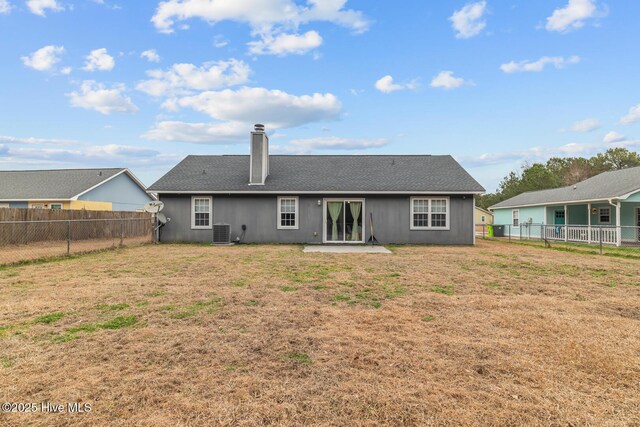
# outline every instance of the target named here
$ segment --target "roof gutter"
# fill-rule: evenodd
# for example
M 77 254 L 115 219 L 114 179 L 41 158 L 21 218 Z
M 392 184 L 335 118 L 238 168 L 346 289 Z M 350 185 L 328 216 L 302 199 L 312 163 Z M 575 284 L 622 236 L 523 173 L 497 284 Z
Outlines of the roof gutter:
M 222 191 L 218 190 L 208 191 L 186 191 L 156 190 L 147 190 L 147 193 L 164 194 L 230 194 L 251 194 L 255 195 L 262 194 L 372 194 L 393 195 L 397 194 L 406 195 L 413 195 L 417 194 L 426 195 L 434 194 L 449 195 L 475 195 L 484 194 L 484 191 L 363 191 L 359 190 L 343 191 L 333 191 L 329 190 L 317 191 L 298 190 L 294 191 Z
M 500 206 L 494 205 L 489 207 L 489 209 L 501 209 L 518 208 L 525 207 L 548 206 L 552 206 L 568 204 L 579 204 L 599 202 L 608 202 L 614 199 L 621 199 L 620 195 L 608 198 L 594 199 L 572 200 L 568 201 L 546 202 L 530 204 L 520 204 L 504 206 Z

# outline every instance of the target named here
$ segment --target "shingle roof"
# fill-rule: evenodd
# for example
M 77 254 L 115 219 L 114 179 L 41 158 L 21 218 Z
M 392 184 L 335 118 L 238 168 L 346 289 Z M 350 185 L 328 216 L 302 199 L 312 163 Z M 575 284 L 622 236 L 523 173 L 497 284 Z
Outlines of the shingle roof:
M 0 171 L 0 200 L 22 200 L 45 199 L 69 199 L 100 183 L 124 170 L 123 168 L 110 168 L 106 169 L 79 169 L 45 170 Z
M 640 167 L 635 167 L 621 170 L 607 172 L 600 174 L 571 186 L 553 189 L 530 192 L 526 192 L 514 197 L 501 202 L 490 208 L 497 208 L 514 207 L 532 205 L 538 205 L 578 201 L 601 200 L 623 196 L 640 189 Z
M 484 188 L 463 169 L 451 156 L 369 155 L 324 156 L 310 155 L 270 155 L 270 173 L 264 185 L 248 185 L 249 177 L 249 156 L 237 156 L 188 156 L 159 180 L 149 187 L 149 191 L 160 192 L 197 192 L 209 191 L 214 192 L 306 192 L 375 192 L 379 191 L 392 192 L 484 192 Z

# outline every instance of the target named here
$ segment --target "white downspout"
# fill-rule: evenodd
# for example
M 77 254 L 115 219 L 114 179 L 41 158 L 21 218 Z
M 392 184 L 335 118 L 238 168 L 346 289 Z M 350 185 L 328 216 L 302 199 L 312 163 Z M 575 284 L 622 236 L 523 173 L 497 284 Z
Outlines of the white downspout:
M 566 203 L 564 206 L 564 218 L 565 222 L 564 226 L 565 236 L 565 242 L 569 241 L 568 240 L 568 209 Z
M 474 195 L 472 196 L 473 200 L 473 204 L 472 219 L 472 224 L 473 242 L 474 247 L 476 244 L 476 231 L 475 218 L 476 200 L 476 196 Z M 484 228 L 484 223 L 483 226 Z
M 621 231 L 622 233 L 621 224 L 621 201 L 619 200 L 617 201 L 616 212 L 616 223 L 617 237 L 617 241 L 616 245 L 620 248 L 622 241 Z
M 588 220 L 588 244 L 591 244 L 591 232 L 592 234 L 591 227 L 591 213 L 592 205 L 590 201 L 587 206 L 588 210 L 587 214 Z
M 618 199 L 617 203 L 613 203 L 613 199 L 607 199 L 608 203 L 616 208 L 616 246 L 621 246 L 622 239 L 621 238 L 621 201 L 619 200 Z

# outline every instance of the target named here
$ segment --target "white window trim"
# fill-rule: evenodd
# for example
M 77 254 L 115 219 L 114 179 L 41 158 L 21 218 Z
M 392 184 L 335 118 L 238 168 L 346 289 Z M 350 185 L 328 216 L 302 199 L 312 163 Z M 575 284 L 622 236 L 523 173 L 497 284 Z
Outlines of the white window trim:
M 484 223 L 486 222 L 486 217 L 485 215 L 481 215 L 481 222 Z
M 63 203 L 51 203 L 49 206 L 50 209 L 54 210 L 54 205 L 58 205 L 60 206 L 59 210 L 63 210 L 64 208 L 64 207 Z
M 450 218 L 451 214 L 450 205 L 450 198 L 447 196 L 436 196 L 432 197 L 410 197 L 410 230 L 450 230 Z M 446 225 L 443 227 L 437 227 L 431 226 L 432 217 L 431 206 L 431 200 L 445 200 L 446 204 Z M 414 226 L 414 200 L 428 200 L 428 226 Z
M 512 212 L 512 219 L 511 226 L 514 227 L 520 227 L 520 215 L 519 217 L 520 210 L 518 209 L 513 209 Z M 514 223 L 514 218 L 515 220 L 514 214 L 517 213 L 518 224 L 516 226 Z
M 213 201 L 211 196 L 192 196 L 191 201 L 191 229 L 212 229 L 213 221 Z M 199 200 L 202 199 L 209 199 L 209 226 L 195 226 L 195 200 Z
M 299 229 L 299 196 L 279 196 L 277 199 L 277 229 L 284 230 L 295 230 Z M 295 200 L 295 226 L 281 226 L 281 200 L 287 200 Z
M 611 221 L 612 211 L 610 207 L 600 207 L 598 210 L 598 220 L 599 224 L 611 224 Z M 608 210 L 609 221 L 605 222 L 601 221 L 602 215 L 602 211 L 604 210 Z

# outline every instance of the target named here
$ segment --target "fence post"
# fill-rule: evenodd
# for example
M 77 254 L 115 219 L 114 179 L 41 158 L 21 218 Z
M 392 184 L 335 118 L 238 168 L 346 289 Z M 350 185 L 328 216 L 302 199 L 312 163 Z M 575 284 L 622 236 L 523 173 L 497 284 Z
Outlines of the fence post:
M 603 241 L 602 230 L 602 226 L 600 226 L 599 231 L 599 237 L 600 255 L 604 254 L 603 253 Z
M 511 243 L 511 226 L 509 223 L 508 228 L 509 243 L 510 241 Z
M 541 224 L 540 237 L 540 239 L 544 241 L 546 239 L 544 227 L 544 224 Z
M 485 234 L 486 224 L 482 224 L 482 237 L 484 241 L 485 238 Z
M 123 246 L 124 230 L 124 221 L 122 218 L 120 221 L 120 244 L 121 248 Z
M 70 252 L 71 234 L 71 222 L 69 219 L 67 222 L 67 256 L 70 256 Z

